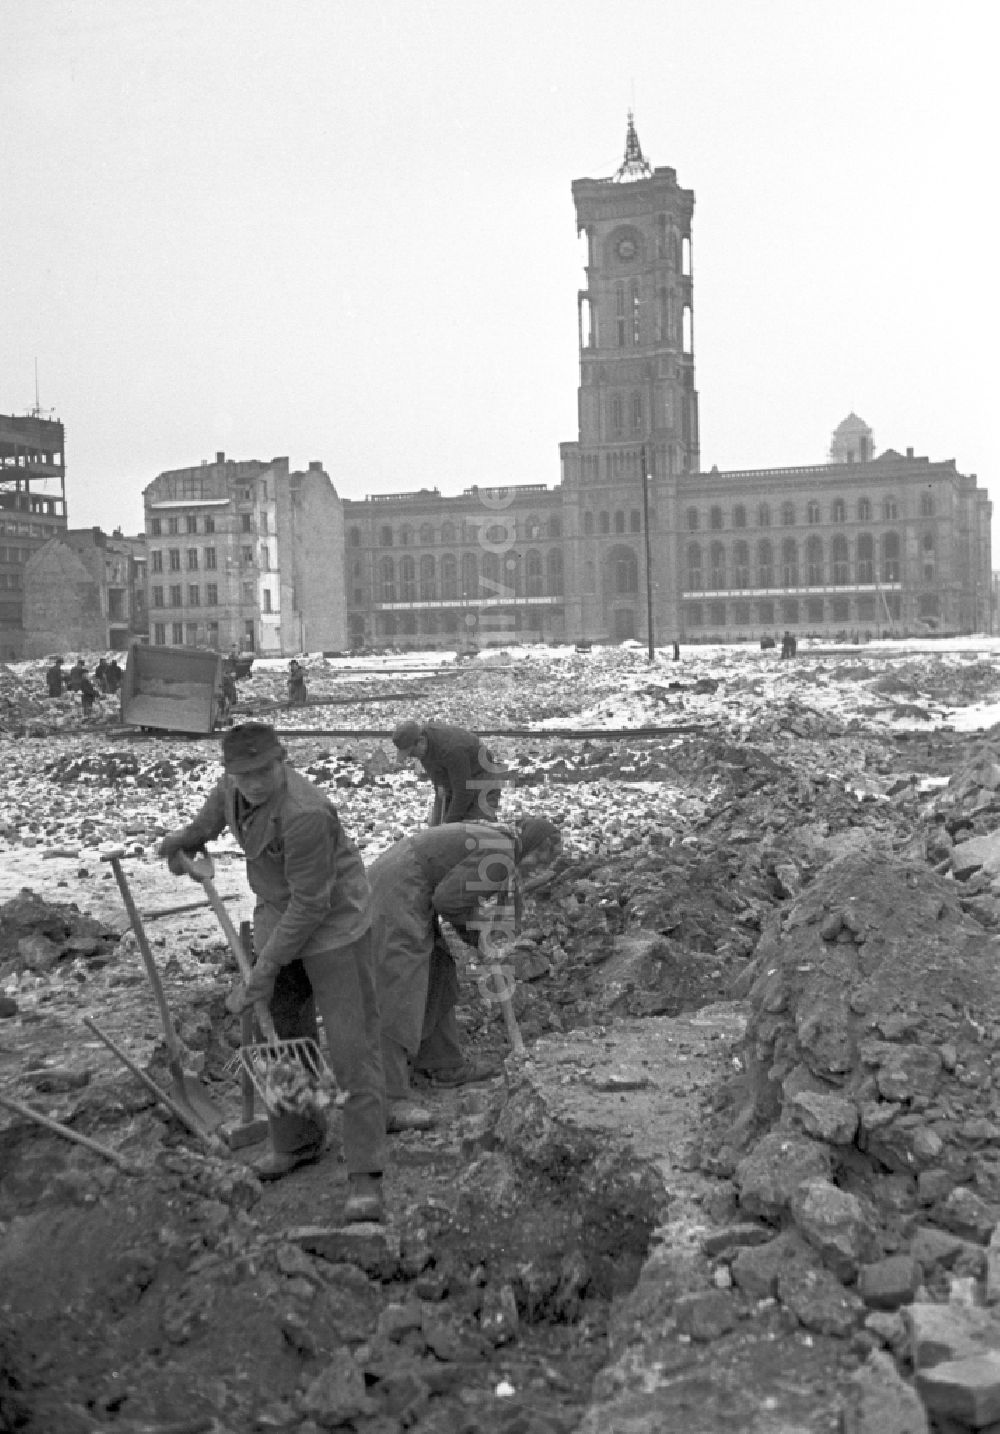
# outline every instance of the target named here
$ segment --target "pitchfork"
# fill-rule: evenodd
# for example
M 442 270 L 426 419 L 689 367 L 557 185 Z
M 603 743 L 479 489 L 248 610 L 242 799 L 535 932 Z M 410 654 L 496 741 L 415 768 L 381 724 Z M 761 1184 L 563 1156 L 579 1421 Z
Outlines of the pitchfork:
M 334 1103 L 343 1104 L 348 1095 L 338 1090 L 337 1082 L 316 1041 L 310 1037 L 279 1038 L 266 1001 L 258 1001 L 253 1008 L 264 1040 L 241 1045 L 235 1058 L 239 1067 L 246 1072 L 267 1110 L 273 1115 L 316 1114 Z M 202 886 L 236 959 L 243 983 L 250 982 L 252 968 L 242 942 L 214 884 L 214 865 L 208 853 L 203 851 L 194 857 L 183 851 L 179 853 L 184 870 Z

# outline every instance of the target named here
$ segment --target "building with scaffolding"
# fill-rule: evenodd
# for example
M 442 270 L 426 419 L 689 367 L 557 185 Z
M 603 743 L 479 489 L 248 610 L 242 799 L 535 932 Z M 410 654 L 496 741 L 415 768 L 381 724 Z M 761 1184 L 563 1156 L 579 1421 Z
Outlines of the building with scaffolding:
M 62 423 L 35 413 L 26 416 L 0 415 L 0 660 L 16 660 L 25 654 L 24 601 L 24 570 L 31 556 L 49 540 L 66 532 L 64 431 Z

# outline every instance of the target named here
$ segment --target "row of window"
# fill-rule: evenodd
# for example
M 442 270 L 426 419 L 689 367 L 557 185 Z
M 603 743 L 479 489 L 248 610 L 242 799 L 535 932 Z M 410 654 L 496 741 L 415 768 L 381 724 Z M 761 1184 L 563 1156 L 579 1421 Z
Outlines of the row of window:
M 844 498 L 836 498 L 831 502 L 829 522 L 840 525 L 848 521 L 848 507 Z M 797 511 L 794 502 L 785 502 L 778 508 L 779 526 L 792 527 L 797 525 Z M 868 522 L 873 520 L 874 508 L 871 498 L 863 497 L 857 500 L 854 516 L 857 521 Z M 896 497 L 886 496 L 881 500 L 880 513 L 883 521 L 897 521 L 899 516 Z M 725 513 L 719 504 L 709 508 L 707 527 L 714 532 L 725 528 Z M 748 509 L 741 503 L 732 508 L 730 526 L 736 530 L 748 527 Z M 815 498 L 806 504 L 806 521 L 810 526 L 824 522 L 821 504 Z M 698 531 L 703 525 L 703 514 L 697 507 L 689 507 L 686 511 L 685 524 L 688 531 Z M 755 527 L 767 528 L 772 526 L 772 507 L 765 502 L 757 506 Z M 922 518 L 932 517 L 934 513 L 934 495 L 925 491 L 920 497 L 919 512 Z
M 64 534 L 66 530 L 64 525 L 35 523 L 10 519 L 0 520 L 0 531 L 12 535 L 40 537 L 46 539 Z
M 174 584 L 166 588 L 155 584 L 151 590 L 151 604 L 154 608 L 179 607 L 184 605 L 184 584 Z M 219 592 L 217 583 L 208 583 L 204 590 L 204 602 L 202 602 L 202 590 L 198 584 L 187 585 L 187 600 L 186 605 L 196 607 L 219 607 Z
M 197 571 L 202 566 L 207 570 L 217 570 L 217 551 L 213 546 L 201 550 L 192 547 L 185 550 L 174 548 L 165 550 L 153 549 L 150 554 L 151 569 L 153 573 L 188 571 Z M 254 563 L 254 547 L 245 544 L 239 551 L 241 567 L 251 567 Z M 264 572 L 270 569 L 270 552 L 268 544 L 261 544 L 258 557 L 259 565 Z
M 22 587 L 22 576 L 20 572 L 11 572 L 7 573 L 0 573 L 0 589 L 13 590 L 20 590 Z
M 428 522 L 416 528 L 406 523 L 397 528 L 387 524 L 381 525 L 378 531 L 378 546 L 382 548 L 420 546 L 453 545 L 461 541 L 476 541 L 483 539 L 490 544 L 506 547 L 517 541 L 534 541 L 546 538 L 559 538 L 562 534 L 561 516 L 551 514 L 545 521 L 536 515 L 532 515 L 520 522 L 512 518 L 487 525 L 457 523 L 447 520 L 442 524 L 439 537 L 434 526 Z M 362 546 L 362 529 L 352 525 L 347 534 L 348 547 L 356 548 Z
M 885 623 L 888 616 L 897 621 L 900 617 L 901 606 L 898 594 L 888 594 L 883 597 L 862 594 L 851 598 L 842 596 L 830 598 L 785 599 L 779 602 L 769 599 L 747 602 L 735 601 L 689 602 L 682 605 L 686 630 L 708 627 L 717 631 L 730 628 L 816 626 L 829 622 L 846 624 L 861 623 Z M 920 615 L 937 615 L 927 612 Z
M 188 606 L 193 607 L 215 607 L 220 606 L 218 584 L 210 583 L 204 587 L 204 600 L 202 600 L 202 588 L 197 584 L 190 584 L 186 587 L 182 584 L 173 584 L 166 587 L 154 584 L 151 591 L 151 607 L 156 608 Z M 241 583 L 241 600 L 245 603 L 256 603 L 256 587 L 253 581 Z M 261 591 L 261 610 L 267 613 L 274 611 L 271 592 L 266 588 Z
M 171 515 L 164 520 L 158 515 L 152 515 L 149 520 L 149 535 L 154 537 L 166 535 L 171 536 L 183 533 L 194 536 L 199 533 L 212 534 L 216 532 L 215 516 L 211 514 L 187 514 L 185 515 Z M 250 533 L 254 532 L 253 514 L 249 512 L 239 513 L 239 527 L 241 532 Z M 268 532 L 268 512 L 260 512 L 259 524 L 261 532 Z
M 632 509 L 627 516 L 627 527 L 625 510 L 616 510 L 613 517 L 613 531 L 617 536 L 628 531 L 634 534 L 640 533 L 642 528 L 641 512 L 637 509 Z M 597 516 L 597 530 L 600 535 L 608 535 L 612 530 L 612 517 L 607 511 L 600 511 Z M 588 536 L 595 532 L 595 515 L 587 509 L 583 515 L 583 533 Z M 651 512 L 650 517 L 651 527 L 655 515 Z
M 176 622 L 169 624 L 158 622 L 152 625 L 152 645 L 196 646 L 203 645 L 218 649 L 219 645 L 219 622 L 210 619 L 204 625 L 203 630 L 197 622 Z M 252 651 L 255 646 L 256 625 L 253 619 L 246 619 L 243 624 L 242 635 L 243 650 Z
M 465 615 L 455 612 L 420 611 L 397 613 L 377 613 L 374 622 L 376 637 L 388 640 L 401 636 L 405 637 L 451 635 L 469 631 Z M 507 612 L 495 609 L 495 621 L 491 621 L 485 634 L 499 640 L 505 628 L 508 632 L 530 631 L 536 633 L 541 632 L 547 619 L 564 616 L 561 608 L 541 607 Z M 363 629 L 356 615 L 351 624 L 352 632 L 360 633 Z
M 220 603 L 218 599 L 218 584 L 210 582 L 205 583 L 205 601 L 202 603 L 201 590 L 196 582 L 189 582 L 187 590 L 187 601 L 185 601 L 185 591 L 183 582 L 175 582 L 167 588 L 162 588 L 157 585 L 152 590 L 152 608 L 217 608 Z M 240 589 L 242 602 L 257 602 L 257 588 L 253 582 L 244 582 Z M 271 607 L 271 595 L 265 587 L 261 593 L 261 612 L 274 612 L 275 608 Z
M 535 597 L 561 594 L 563 590 L 563 556 L 560 549 L 552 549 L 545 555 L 533 549 L 524 555 L 511 553 L 505 556 L 487 551 L 481 554 L 466 551 L 459 562 L 455 554 L 445 553 L 438 563 L 432 554 L 422 554 L 418 567 L 413 557 L 405 554 L 398 563 L 391 557 L 381 558 L 376 569 L 376 600 L 383 602 L 456 600 L 509 595 Z M 352 574 L 355 580 L 360 576 L 360 563 L 355 563 Z
M 153 549 L 150 554 L 151 572 L 160 573 L 165 571 L 178 572 L 182 570 L 182 553 L 180 549 L 175 548 L 166 550 L 166 564 L 164 560 L 164 550 Z M 188 547 L 183 565 L 189 571 L 198 571 L 201 561 L 206 570 L 215 570 L 217 566 L 217 551 L 213 546 L 202 550 Z M 203 559 L 198 556 L 201 550 Z
M 879 546 L 872 534 L 860 534 L 852 550 L 845 536 L 837 535 L 830 542 L 828 559 L 823 541 L 816 536 L 806 541 L 803 564 L 797 540 L 783 539 L 776 558 L 775 546 L 768 540 L 759 541 L 752 550 L 750 544 L 740 540 L 730 547 L 715 541 L 705 550 L 700 542 L 687 544 L 685 585 L 688 591 L 807 586 L 871 584 L 878 578 L 888 584 L 902 581 L 901 539 L 897 533 L 884 534 Z M 926 532 L 921 540 L 920 565 L 923 581 L 933 581 L 936 566 L 935 535 Z

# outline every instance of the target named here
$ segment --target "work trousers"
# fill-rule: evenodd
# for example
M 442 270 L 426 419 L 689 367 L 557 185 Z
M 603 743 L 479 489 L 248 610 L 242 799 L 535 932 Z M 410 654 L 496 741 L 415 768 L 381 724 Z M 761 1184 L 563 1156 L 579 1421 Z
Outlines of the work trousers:
M 462 1065 L 464 1060 L 455 1010 L 459 994 L 459 982 L 454 959 L 439 939 L 434 942 L 430 958 L 428 987 L 421 1036 L 421 1042 L 413 1062 L 414 1069 L 429 1073 L 452 1069 Z M 409 1059 L 406 1049 L 390 1037 L 382 1036 L 382 1057 L 388 1099 L 405 1099 L 409 1093 Z
M 381 1057 L 379 1013 L 369 930 L 352 943 L 292 962 L 280 969 L 270 1007 L 278 1037 L 317 1037 L 317 1010 L 322 1021 L 331 1066 L 341 1089 L 350 1093 L 343 1109 L 343 1152 L 349 1174 L 382 1172 L 385 1161 L 386 1096 Z M 326 1122 L 298 1114 L 268 1116 L 272 1148 L 278 1153 L 295 1153 L 317 1145 L 324 1138 Z

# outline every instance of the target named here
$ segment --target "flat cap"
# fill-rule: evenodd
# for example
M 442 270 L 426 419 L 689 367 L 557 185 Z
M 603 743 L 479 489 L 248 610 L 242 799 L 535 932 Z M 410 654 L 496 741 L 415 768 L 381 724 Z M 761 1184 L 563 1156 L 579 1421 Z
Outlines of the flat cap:
M 263 723 L 249 722 L 228 730 L 223 737 L 222 746 L 223 763 L 227 772 L 234 775 L 240 775 L 271 765 L 274 761 L 283 759 L 286 754 L 273 727 Z
M 398 724 L 395 728 L 392 735 L 392 742 L 400 750 L 409 750 L 414 746 L 421 736 L 421 725 L 411 719 Z

